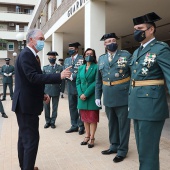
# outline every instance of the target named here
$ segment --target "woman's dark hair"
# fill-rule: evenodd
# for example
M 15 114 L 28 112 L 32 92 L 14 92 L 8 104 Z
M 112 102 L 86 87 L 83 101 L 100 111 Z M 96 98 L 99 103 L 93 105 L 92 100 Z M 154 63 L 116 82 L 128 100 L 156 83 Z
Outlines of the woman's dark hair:
M 90 48 L 87 48 L 84 53 L 83 56 L 83 60 L 84 58 L 83 64 L 86 64 L 87 63 L 85 59 L 85 56 L 86 52 L 92 50 L 90 51 L 94 51 L 93 52 L 94 61 L 92 62 L 97 63 L 97 60 L 95 50 Z

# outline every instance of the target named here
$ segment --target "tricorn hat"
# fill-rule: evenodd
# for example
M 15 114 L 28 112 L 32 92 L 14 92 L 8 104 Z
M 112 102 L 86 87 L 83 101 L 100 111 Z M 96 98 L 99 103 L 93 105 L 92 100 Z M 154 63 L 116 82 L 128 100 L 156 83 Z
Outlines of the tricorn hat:
M 50 51 L 46 54 L 49 55 L 54 56 L 58 56 L 58 53 L 55 51 Z
M 58 59 L 58 61 L 64 61 L 64 59 Z
M 147 23 L 153 24 L 155 22 L 159 20 L 161 20 L 161 18 L 154 12 L 150 12 L 152 13 L 149 13 L 139 17 L 133 18 L 133 22 L 135 26 L 136 25 Z
M 5 58 L 5 61 L 10 61 L 10 58 Z
M 105 41 L 107 39 L 112 38 L 119 39 L 116 35 L 115 33 L 110 33 L 103 35 L 103 37 L 99 40 L 101 41 Z
M 74 47 L 79 48 L 77 47 L 82 45 L 78 42 L 74 42 L 76 43 L 69 43 L 69 47 Z

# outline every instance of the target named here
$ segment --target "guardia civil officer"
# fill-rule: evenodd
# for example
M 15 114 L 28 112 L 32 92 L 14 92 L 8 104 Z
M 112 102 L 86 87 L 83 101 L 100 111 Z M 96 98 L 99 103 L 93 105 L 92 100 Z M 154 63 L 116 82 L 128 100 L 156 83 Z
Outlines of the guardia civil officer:
M 140 165 L 139 170 L 160 170 L 159 157 L 159 146 L 161 134 L 165 119 L 169 117 L 168 105 L 166 96 L 165 81 L 169 92 L 170 92 L 170 48 L 166 43 L 156 40 L 155 35 L 156 30 L 156 26 L 154 22 L 162 19 L 155 13 L 153 12 L 133 19 L 134 25 L 134 36 L 135 40 L 141 44 L 139 48 L 133 53 L 133 58 L 131 64 L 131 86 L 129 92 L 129 118 L 134 119 L 134 127 L 137 147 L 139 158 Z
M 11 100 L 13 99 L 13 80 L 14 70 L 14 66 L 12 65 L 10 65 L 10 58 L 6 58 L 6 60 L 5 58 L 6 64 L 2 66 L 1 73 L 2 76 L 3 74 L 3 96 L 2 101 L 5 100 L 6 100 L 6 92 L 7 86 L 9 87 Z
M 64 98 L 65 84 L 65 79 L 63 79 L 61 85 L 61 90 L 60 94 L 61 98 Z M 64 59 L 58 59 L 60 66 L 62 66 L 63 70 L 64 68 Z
M 58 106 L 60 93 L 61 89 L 61 84 L 45 84 L 45 90 L 44 92 L 50 96 L 50 101 L 52 100 L 52 109 L 50 107 L 50 102 L 47 105 L 44 101 L 45 117 L 46 123 L 44 127 L 45 128 L 47 128 L 51 126 L 51 128 L 56 128 L 55 122 L 57 117 Z M 61 65 L 56 64 L 56 56 L 58 56 L 58 53 L 55 51 L 50 51 L 46 54 L 48 55 L 48 59 L 50 64 L 43 67 L 43 74 L 52 74 L 61 73 L 63 69 Z M 50 110 L 52 110 L 52 112 L 51 117 L 50 114 Z
M 131 55 L 128 51 L 122 50 L 117 50 L 118 46 L 117 41 L 118 38 L 115 33 L 105 34 L 100 40 L 104 40 L 104 45 L 106 49 L 107 53 L 100 56 L 98 62 L 98 70 L 96 79 L 95 100 L 97 106 L 101 107 L 101 97 L 103 92 L 103 103 L 105 106 L 106 113 L 108 118 L 109 137 L 110 145 L 109 149 L 102 151 L 102 154 L 106 155 L 114 153 L 117 153 L 116 157 L 112 160 L 115 162 L 119 162 L 123 161 L 127 154 L 128 150 L 129 137 L 130 129 L 130 120 L 127 118 L 128 114 L 128 91 L 129 87 L 130 73 L 129 64 L 131 59 Z
M 71 77 L 66 79 L 67 81 L 69 105 L 70 114 L 71 124 L 71 128 L 65 132 L 68 133 L 77 132 L 79 127 L 79 133 L 80 135 L 84 134 L 84 125 L 80 118 L 80 116 L 77 108 L 78 96 L 76 86 L 76 81 L 77 71 L 79 66 L 82 65 L 83 61 L 83 57 L 82 56 L 78 54 L 78 46 L 80 46 L 81 45 L 77 42 L 73 43 L 70 43 L 68 48 L 68 52 L 70 56 L 71 57 L 66 58 L 64 62 L 64 68 L 66 68 L 70 66 L 72 66 L 72 68 L 70 70 L 72 73 Z

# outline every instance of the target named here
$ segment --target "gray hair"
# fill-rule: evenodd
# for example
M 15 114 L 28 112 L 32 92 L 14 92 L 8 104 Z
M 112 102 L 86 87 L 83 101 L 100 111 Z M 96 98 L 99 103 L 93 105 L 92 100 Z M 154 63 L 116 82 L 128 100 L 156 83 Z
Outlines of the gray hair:
M 34 38 L 36 36 L 37 32 L 42 32 L 42 30 L 38 29 L 30 29 L 27 34 L 26 37 L 26 42 L 29 43 L 30 42 L 30 38 Z

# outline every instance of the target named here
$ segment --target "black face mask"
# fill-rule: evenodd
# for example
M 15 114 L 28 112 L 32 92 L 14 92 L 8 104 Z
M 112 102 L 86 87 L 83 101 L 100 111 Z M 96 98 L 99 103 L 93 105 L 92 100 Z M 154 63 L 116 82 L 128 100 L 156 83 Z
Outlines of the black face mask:
M 56 60 L 56 59 L 51 58 L 50 60 L 49 58 L 49 61 L 51 64 L 55 64 Z
M 106 49 L 107 49 L 112 52 L 116 51 L 118 47 L 117 43 L 111 43 L 113 44 L 106 45 Z
M 86 56 L 85 58 L 86 62 L 94 62 L 94 57 L 92 56 Z
M 9 65 L 9 62 L 6 62 L 7 65 Z
M 134 38 L 137 42 L 141 42 L 146 38 L 145 31 L 146 31 L 150 28 L 150 27 L 145 30 L 135 30 L 134 33 Z

